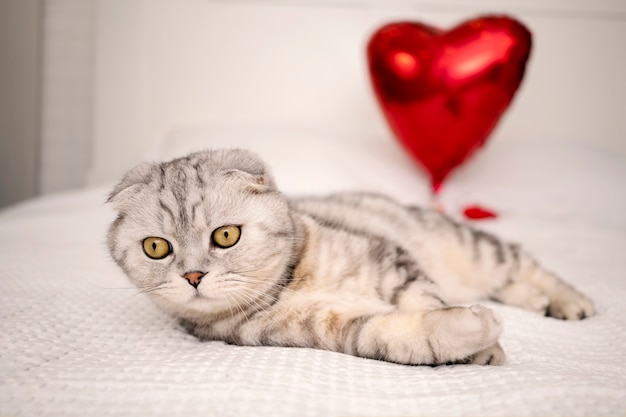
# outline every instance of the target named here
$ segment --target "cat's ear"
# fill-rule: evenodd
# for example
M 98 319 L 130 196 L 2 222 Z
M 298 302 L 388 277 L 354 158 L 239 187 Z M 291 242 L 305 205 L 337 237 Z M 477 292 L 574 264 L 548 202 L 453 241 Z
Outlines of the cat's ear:
M 154 177 L 156 166 L 156 164 L 144 162 L 130 170 L 114 188 L 112 192 L 108 195 L 107 203 L 112 203 L 116 209 L 120 209 L 130 202 L 133 197 L 137 196 L 138 191 L 152 181 Z
M 225 171 L 225 174 L 230 177 L 243 184 L 247 191 L 258 194 L 276 190 L 273 179 L 269 173 L 265 173 L 257 174 L 251 173 L 237 169 L 230 169 Z

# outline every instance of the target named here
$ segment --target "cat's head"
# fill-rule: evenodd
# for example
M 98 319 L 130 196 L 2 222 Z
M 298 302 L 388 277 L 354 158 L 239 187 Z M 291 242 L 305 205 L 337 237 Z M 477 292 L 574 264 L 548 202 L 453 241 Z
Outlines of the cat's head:
M 288 272 L 295 250 L 294 227 L 286 198 L 277 191 L 274 181 L 263 162 L 252 152 L 240 150 L 218 150 L 197 153 L 165 163 L 144 163 L 132 169 L 114 189 L 108 199 L 119 213 L 109 230 L 108 245 L 112 256 L 138 288 L 152 296 L 157 303 L 169 312 L 182 317 L 238 309 L 250 304 L 259 303 L 258 296 L 272 292 Z

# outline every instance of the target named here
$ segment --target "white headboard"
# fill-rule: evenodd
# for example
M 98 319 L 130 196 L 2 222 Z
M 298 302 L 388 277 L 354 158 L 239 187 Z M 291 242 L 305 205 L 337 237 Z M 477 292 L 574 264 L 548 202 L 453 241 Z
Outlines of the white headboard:
M 626 2 L 619 0 L 447 0 L 299 0 L 285 1 L 133 0 L 97 0 L 92 162 L 89 183 L 113 180 L 146 155 L 154 140 L 179 126 L 204 124 L 303 125 L 390 136 L 372 93 L 367 72 L 364 48 L 371 33 L 384 23 L 398 19 L 428 22 L 445 28 L 481 14 L 506 13 L 523 21 L 534 34 L 534 47 L 524 82 L 507 114 L 490 140 L 536 140 L 556 139 L 589 142 L 626 156 Z

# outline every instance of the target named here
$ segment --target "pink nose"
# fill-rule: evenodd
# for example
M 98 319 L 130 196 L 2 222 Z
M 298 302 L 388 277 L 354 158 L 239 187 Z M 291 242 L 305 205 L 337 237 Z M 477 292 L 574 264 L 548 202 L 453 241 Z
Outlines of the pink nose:
M 191 285 L 195 288 L 198 286 L 202 278 L 206 273 L 198 271 L 191 271 L 193 272 L 188 272 L 183 275 L 183 276 L 189 283 Z

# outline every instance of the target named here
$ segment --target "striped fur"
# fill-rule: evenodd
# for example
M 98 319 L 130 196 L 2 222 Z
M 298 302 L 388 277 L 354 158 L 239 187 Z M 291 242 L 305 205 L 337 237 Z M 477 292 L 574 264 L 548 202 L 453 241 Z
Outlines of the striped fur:
M 109 229 L 108 242 L 111 254 L 132 282 L 164 309 L 180 319 L 188 330 L 204 340 L 222 340 L 233 344 L 311 347 L 405 364 L 436 364 L 455 363 L 500 364 L 506 358 L 497 341 L 503 325 L 492 311 L 479 305 L 460 307 L 456 305 L 489 298 L 563 319 L 581 319 L 594 313 L 589 299 L 543 268 L 516 245 L 508 244 L 492 235 L 461 224 L 437 212 L 415 207 L 406 207 L 384 196 L 365 194 L 342 194 L 323 198 L 287 199 L 276 187 L 267 167 L 254 153 L 240 150 L 198 152 L 181 159 L 159 164 L 143 164 L 130 171 L 111 193 L 109 200 L 120 213 Z M 172 252 L 162 259 L 150 259 L 142 248 L 143 239 L 154 236 L 168 241 Z M 212 232 L 230 224 L 242 231 L 236 244 L 226 248 L 216 244 Z M 191 285 L 190 274 L 202 276 Z

